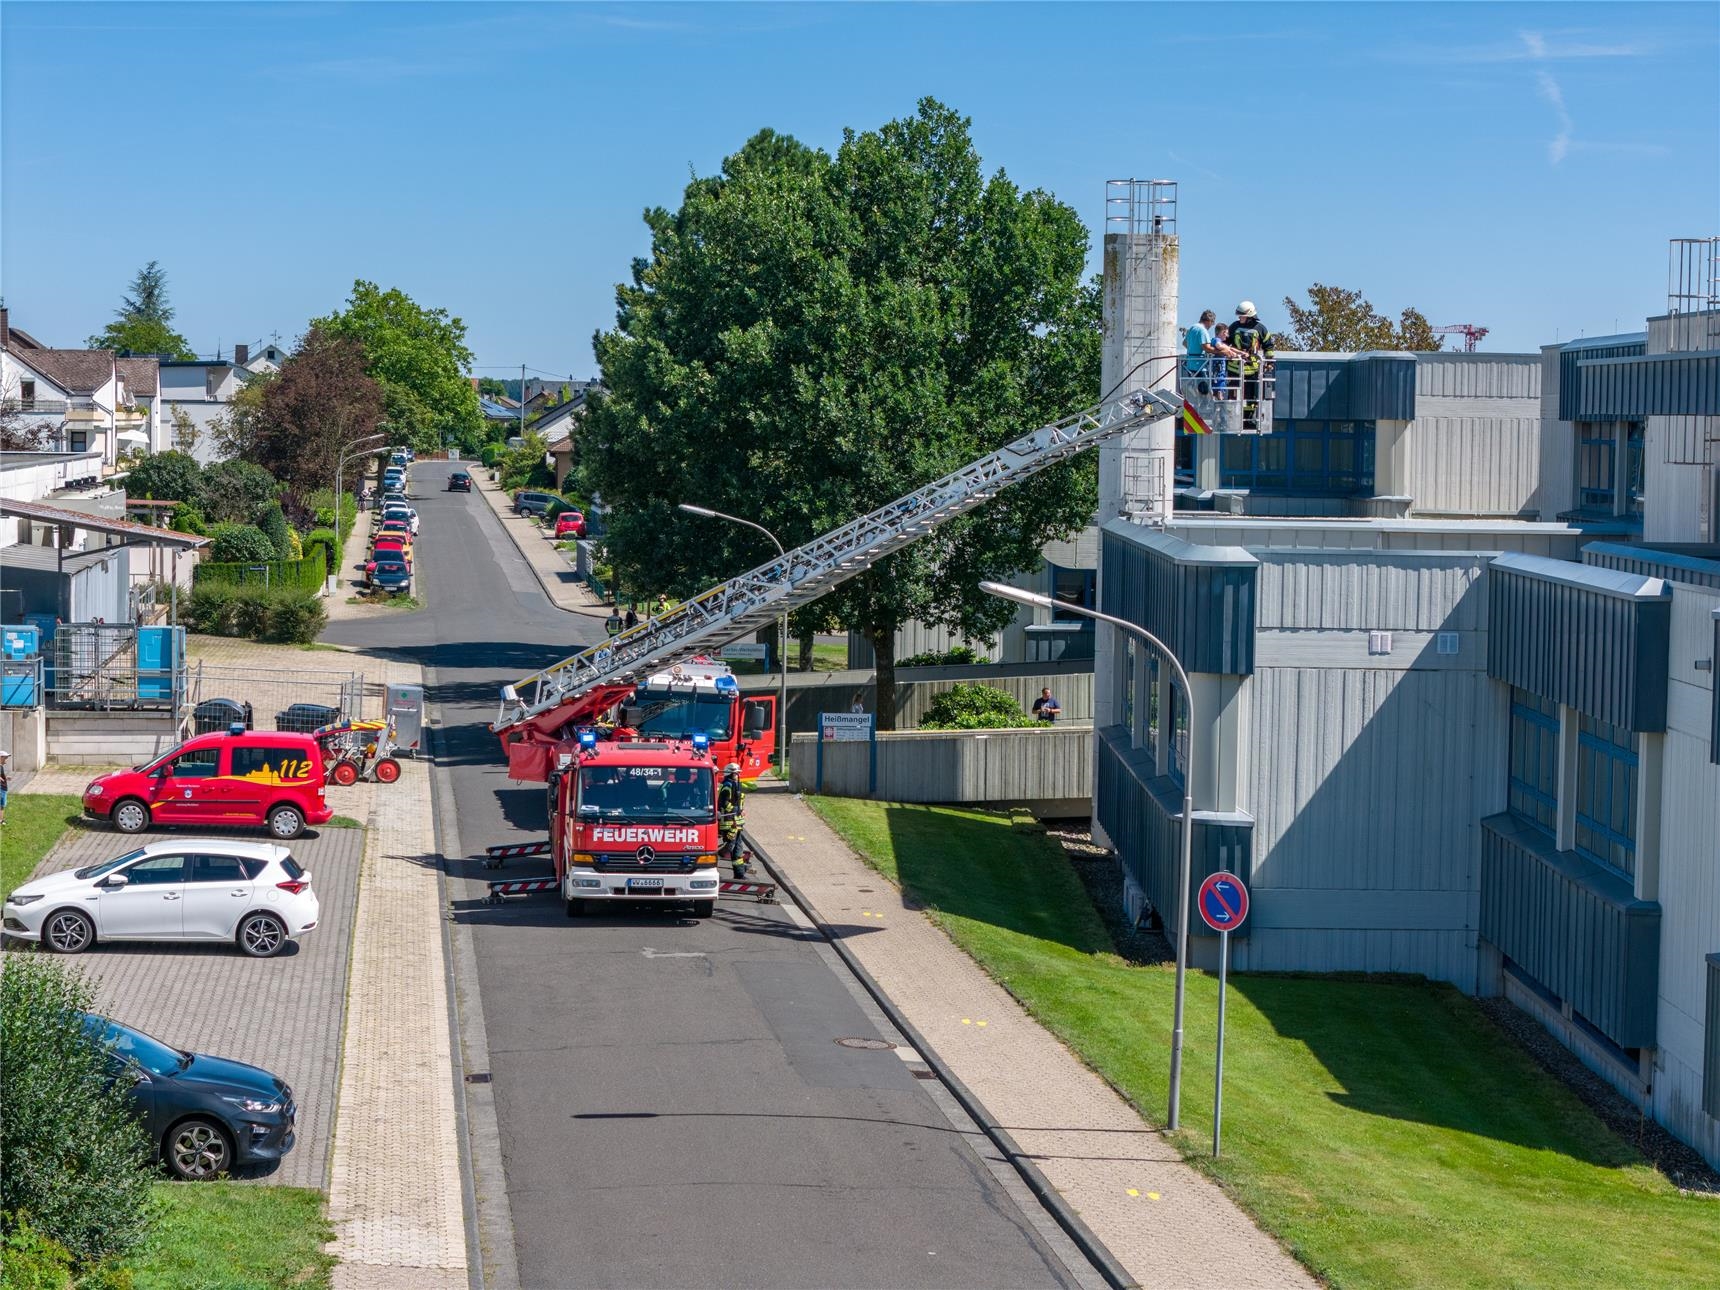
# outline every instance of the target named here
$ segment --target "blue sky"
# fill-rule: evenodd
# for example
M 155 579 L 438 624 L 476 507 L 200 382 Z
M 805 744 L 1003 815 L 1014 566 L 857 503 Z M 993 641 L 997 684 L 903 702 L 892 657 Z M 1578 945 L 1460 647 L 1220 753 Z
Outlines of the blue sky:
M 1362 289 L 1388 314 L 1413 303 L 1438 323 L 1488 324 L 1487 350 L 1522 350 L 1559 338 L 1632 329 L 1665 306 L 1667 238 L 1720 233 L 1720 6 L 1631 4 L 688 5 L 666 4 L 53 5 L 9 2 L 0 11 L 0 281 L 13 320 L 49 344 L 74 345 L 108 321 L 131 274 L 152 257 L 167 268 L 179 327 L 201 353 L 278 333 L 290 340 L 364 276 L 461 315 L 485 375 L 524 363 L 549 374 L 591 375 L 591 333 L 614 322 L 613 288 L 648 245 L 639 212 L 677 202 L 690 171 L 706 173 L 765 125 L 833 150 L 845 126 L 872 128 L 932 94 L 969 115 L 986 166 L 1073 203 L 1098 239 L 1106 178 L 1164 176 L 1180 180 L 1184 315 L 1253 297 L 1271 326 L 1284 322 L 1281 299 L 1317 280 Z

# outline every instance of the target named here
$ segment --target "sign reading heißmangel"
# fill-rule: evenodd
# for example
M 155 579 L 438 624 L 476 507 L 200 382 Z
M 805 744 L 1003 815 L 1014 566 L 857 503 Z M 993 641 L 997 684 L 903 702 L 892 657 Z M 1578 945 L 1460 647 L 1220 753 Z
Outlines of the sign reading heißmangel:
M 700 840 L 698 828 L 687 827 L 604 825 L 593 825 L 586 836 L 591 843 L 696 843 Z
M 822 740 L 837 742 L 863 742 L 873 738 L 873 713 L 833 713 L 820 713 L 820 731 Z
M 769 647 L 766 643 L 731 643 L 723 646 L 719 655 L 725 660 L 747 660 L 769 662 Z

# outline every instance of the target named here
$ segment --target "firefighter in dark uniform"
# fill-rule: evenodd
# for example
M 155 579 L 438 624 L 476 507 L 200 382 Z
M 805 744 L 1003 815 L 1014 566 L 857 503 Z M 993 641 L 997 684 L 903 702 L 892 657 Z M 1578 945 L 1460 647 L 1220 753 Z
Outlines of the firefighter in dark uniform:
M 744 824 L 743 804 L 744 794 L 739 774 L 739 764 L 731 762 L 724 767 L 717 793 L 717 803 L 720 837 L 720 854 L 726 853 L 732 863 L 735 879 L 744 878 L 748 868 L 745 853 L 740 846 L 740 837 Z
M 1236 321 L 1230 331 L 1229 344 L 1242 352 L 1242 358 L 1230 360 L 1227 365 L 1231 375 L 1240 377 L 1243 402 L 1243 428 L 1251 430 L 1257 428 L 1257 408 L 1261 391 L 1260 377 L 1263 371 L 1270 373 L 1274 359 L 1272 336 L 1260 321 L 1252 301 L 1244 300 L 1236 307 Z

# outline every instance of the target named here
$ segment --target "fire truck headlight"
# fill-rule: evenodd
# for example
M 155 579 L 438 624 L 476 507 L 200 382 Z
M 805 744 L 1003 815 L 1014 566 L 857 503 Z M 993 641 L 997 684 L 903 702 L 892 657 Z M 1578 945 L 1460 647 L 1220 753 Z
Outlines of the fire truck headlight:
M 697 857 L 696 865 L 700 867 L 709 866 L 713 866 L 717 864 L 717 858 L 715 854 L 704 854 Z

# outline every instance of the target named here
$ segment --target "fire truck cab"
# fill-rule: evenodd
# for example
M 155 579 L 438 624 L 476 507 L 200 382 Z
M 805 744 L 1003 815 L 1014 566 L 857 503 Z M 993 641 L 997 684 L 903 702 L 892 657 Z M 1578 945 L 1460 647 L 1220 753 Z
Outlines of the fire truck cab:
M 690 904 L 694 918 L 711 917 L 719 891 L 716 767 L 709 739 L 702 734 L 668 741 L 650 739 L 604 740 L 592 728 L 579 731 L 575 752 L 558 753 L 554 787 L 556 806 L 551 819 L 551 848 L 568 916 L 576 918 L 597 902 L 622 900 Z
M 741 699 L 738 682 L 726 664 L 706 658 L 696 658 L 645 678 L 617 709 L 617 731 L 642 740 L 688 740 L 702 735 L 716 756 L 726 756 L 740 765 L 742 779 L 756 779 L 768 766 L 774 749 L 775 699 L 768 697 Z

